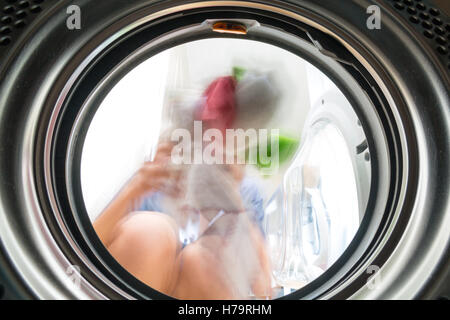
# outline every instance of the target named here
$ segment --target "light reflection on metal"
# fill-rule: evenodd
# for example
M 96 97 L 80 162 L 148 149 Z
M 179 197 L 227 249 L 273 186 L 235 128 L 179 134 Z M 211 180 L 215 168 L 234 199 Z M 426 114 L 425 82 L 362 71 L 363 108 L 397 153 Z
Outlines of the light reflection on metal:
M 235 34 L 246 35 L 247 33 L 247 27 L 244 25 L 239 23 L 233 22 L 216 22 L 213 26 L 213 30 L 214 32 L 225 33 Z

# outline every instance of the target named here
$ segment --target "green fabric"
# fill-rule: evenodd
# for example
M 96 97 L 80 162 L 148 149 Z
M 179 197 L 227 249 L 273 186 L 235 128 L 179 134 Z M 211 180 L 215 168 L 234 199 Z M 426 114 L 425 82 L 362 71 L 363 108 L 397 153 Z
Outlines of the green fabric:
M 279 165 L 281 166 L 291 160 L 299 148 L 300 142 L 298 139 L 285 135 L 279 134 Z M 271 163 L 266 164 L 262 162 L 260 155 L 260 146 L 258 146 L 257 151 L 257 167 L 260 169 L 269 168 L 271 167 Z M 269 158 L 272 157 L 272 148 L 271 139 L 270 137 L 267 146 L 267 154 Z

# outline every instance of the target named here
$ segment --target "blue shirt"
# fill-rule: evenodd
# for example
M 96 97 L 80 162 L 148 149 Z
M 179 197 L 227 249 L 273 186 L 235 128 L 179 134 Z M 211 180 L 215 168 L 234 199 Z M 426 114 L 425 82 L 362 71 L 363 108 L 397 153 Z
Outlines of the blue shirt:
M 244 178 L 240 186 L 240 192 L 245 208 L 250 214 L 254 221 L 259 227 L 262 232 L 263 230 L 264 208 L 264 202 L 263 198 L 260 193 L 257 182 L 253 179 L 249 178 Z M 155 192 L 150 195 L 143 200 L 139 209 L 139 211 L 148 211 L 159 212 L 164 213 L 162 205 L 164 196 L 163 192 Z

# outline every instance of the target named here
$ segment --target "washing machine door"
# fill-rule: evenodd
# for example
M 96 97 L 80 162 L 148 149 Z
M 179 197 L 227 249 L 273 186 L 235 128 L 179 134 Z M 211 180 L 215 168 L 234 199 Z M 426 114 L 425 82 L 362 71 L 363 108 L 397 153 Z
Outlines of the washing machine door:
M 314 280 L 330 267 L 343 253 L 354 237 L 365 212 L 369 195 L 371 175 L 370 154 L 362 126 L 352 106 L 341 92 L 336 88 L 321 96 L 311 110 L 306 123 L 301 146 L 294 160 L 284 176 L 282 185 L 267 206 L 265 229 L 274 268 L 274 278 L 278 286 L 284 289 L 284 294 L 299 289 Z

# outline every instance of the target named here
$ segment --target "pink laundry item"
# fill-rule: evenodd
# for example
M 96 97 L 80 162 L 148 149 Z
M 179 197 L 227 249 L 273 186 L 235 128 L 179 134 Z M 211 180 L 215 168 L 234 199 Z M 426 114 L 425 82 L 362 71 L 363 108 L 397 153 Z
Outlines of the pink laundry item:
M 205 123 L 210 128 L 215 128 L 221 130 L 222 132 L 231 127 L 236 118 L 236 87 L 237 83 L 234 77 L 230 76 L 228 77 L 221 77 L 214 81 L 206 90 L 204 94 L 205 101 L 203 105 L 199 110 L 197 118 Z

